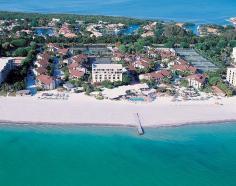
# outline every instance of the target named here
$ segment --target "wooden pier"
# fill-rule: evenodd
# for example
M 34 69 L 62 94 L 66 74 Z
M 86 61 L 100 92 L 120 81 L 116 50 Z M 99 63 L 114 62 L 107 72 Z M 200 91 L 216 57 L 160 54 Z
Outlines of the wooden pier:
M 134 115 L 136 124 L 137 126 L 137 132 L 139 135 L 143 135 L 144 133 L 144 132 L 141 122 L 140 118 L 138 113 L 135 113 Z

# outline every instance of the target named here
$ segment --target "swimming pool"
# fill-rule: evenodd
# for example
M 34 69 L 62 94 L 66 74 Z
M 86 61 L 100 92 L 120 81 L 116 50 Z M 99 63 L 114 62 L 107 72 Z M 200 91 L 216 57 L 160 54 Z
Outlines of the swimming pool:
M 53 36 L 54 35 L 54 31 L 53 28 L 38 28 L 35 30 L 35 34 L 38 36 Z
M 144 102 L 146 100 L 144 98 L 140 97 L 132 97 L 134 98 L 129 98 L 129 101 L 138 102 Z

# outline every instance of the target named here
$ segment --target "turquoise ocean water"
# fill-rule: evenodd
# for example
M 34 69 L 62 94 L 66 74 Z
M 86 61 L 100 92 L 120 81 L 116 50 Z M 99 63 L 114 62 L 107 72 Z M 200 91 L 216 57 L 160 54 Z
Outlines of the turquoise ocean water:
M 232 124 L 214 125 L 197 125 L 172 128 L 146 129 L 146 135 L 142 136 L 137 136 L 134 129 L 124 128 L 100 128 L 72 127 L 66 128 L 60 127 L 22 127 L 8 126 L 0 127 L 0 186 L 78 186 L 117 186 L 236 186 L 236 124 Z
M 225 24 L 226 22 L 225 20 L 232 16 L 236 16 L 236 0 L 198 0 L 194 1 L 190 0 L 106 0 L 108 1 L 100 0 L 39 0 L 0 0 L 0 10 L 18 11 L 35 12 L 51 13 L 56 12 L 65 13 L 88 14 L 94 14 L 126 16 L 142 18 L 157 18 L 166 20 L 186 21 L 190 21 L 198 23 L 214 23 Z

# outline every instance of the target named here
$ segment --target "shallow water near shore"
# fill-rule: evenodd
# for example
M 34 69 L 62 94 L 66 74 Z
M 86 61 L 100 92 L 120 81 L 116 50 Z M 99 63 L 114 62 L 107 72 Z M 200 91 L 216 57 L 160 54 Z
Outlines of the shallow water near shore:
M 134 128 L 118 128 L 80 127 L 40 126 L 17 126 L 9 125 L 0 127 L 0 185 L 15 186 L 32 186 L 36 185 L 51 186 L 65 186 L 84 185 L 88 186 L 101 185 L 126 186 L 130 185 L 141 186 L 149 185 L 168 186 L 181 186 L 185 185 L 198 186 L 236 186 L 236 123 L 227 123 L 229 124 L 205 125 L 194 125 L 178 127 L 147 129 L 145 136 L 137 136 L 136 132 Z
M 184 21 L 188 21 L 198 23 L 211 23 L 224 24 L 228 23 L 225 20 L 236 15 L 235 11 L 236 7 L 236 0 L 200 0 L 196 1 L 182 0 L 145 0 L 147 1 L 139 0 L 112 0 L 108 1 L 98 0 L 59 0 L 61 1 L 53 0 L 49 1 L 47 0 L 43 0 L 39 1 L 35 0 L 12 0 L 8 1 L 4 0 L 0 0 L 0 10 L 17 11 L 31 12 L 54 13 L 66 13 L 85 14 L 102 15 L 125 16 L 141 18 L 155 18 L 166 20 Z

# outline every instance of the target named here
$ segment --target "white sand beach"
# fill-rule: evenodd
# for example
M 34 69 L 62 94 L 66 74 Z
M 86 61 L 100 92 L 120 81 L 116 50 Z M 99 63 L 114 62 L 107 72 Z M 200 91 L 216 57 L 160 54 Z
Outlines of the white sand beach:
M 139 103 L 135 104 L 133 103 L 123 102 L 104 100 L 100 101 L 88 96 L 81 94 L 70 94 L 69 100 L 41 100 L 37 99 L 37 96 L 31 97 L 0 97 L 0 122 L 2 123 L 6 122 L 15 123 L 33 123 L 38 124 L 42 123 L 57 124 L 86 124 L 109 125 L 123 125 L 125 126 L 130 125 L 134 126 L 135 124 L 134 114 L 139 113 L 143 126 L 147 127 L 170 126 L 195 123 L 206 123 L 231 121 L 236 120 L 236 97 L 230 98 L 223 98 L 220 100 L 213 99 L 206 101 L 204 101 L 171 102 L 171 98 L 159 98 L 155 101 L 151 103 Z M 218 102 L 223 105 L 216 104 Z

